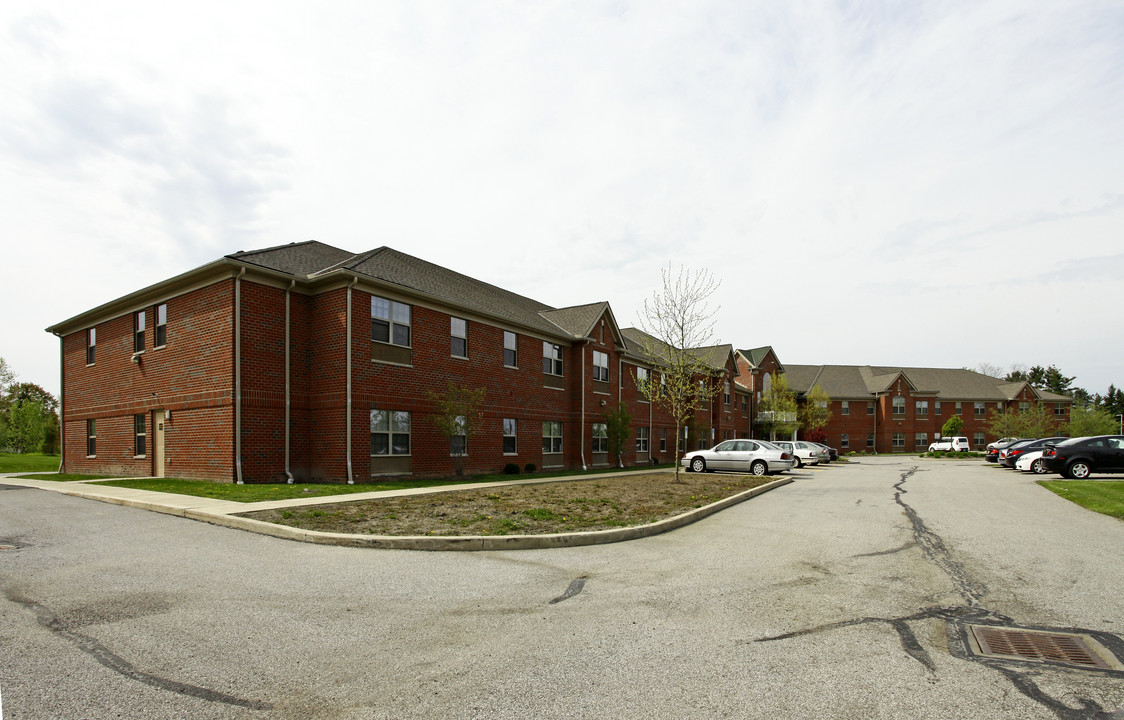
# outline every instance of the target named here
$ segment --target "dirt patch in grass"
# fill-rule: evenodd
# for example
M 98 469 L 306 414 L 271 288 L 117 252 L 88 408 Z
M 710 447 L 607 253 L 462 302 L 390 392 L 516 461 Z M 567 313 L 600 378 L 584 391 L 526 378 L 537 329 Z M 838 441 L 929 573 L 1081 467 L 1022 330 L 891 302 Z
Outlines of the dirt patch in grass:
M 647 473 L 642 474 L 446 492 L 245 513 L 245 517 L 317 531 L 398 536 L 437 536 L 528 535 L 611 529 L 645 524 L 672 517 L 773 481 L 777 478 L 715 473 L 682 473 L 678 484 L 670 473 Z

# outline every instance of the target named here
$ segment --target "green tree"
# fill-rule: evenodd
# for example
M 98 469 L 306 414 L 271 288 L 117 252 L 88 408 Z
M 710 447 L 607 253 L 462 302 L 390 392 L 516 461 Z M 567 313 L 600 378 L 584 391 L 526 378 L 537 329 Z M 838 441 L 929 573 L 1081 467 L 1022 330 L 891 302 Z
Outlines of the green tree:
M 643 397 L 666 412 L 675 426 L 675 482 L 679 482 L 679 459 L 683 453 L 681 429 L 694 418 L 699 407 L 717 394 L 721 387 L 720 383 L 710 382 L 715 371 L 707 363 L 705 354 L 694 350 L 713 345 L 714 316 L 718 310 L 709 308 L 709 301 L 719 285 L 705 269 L 690 272 L 682 267 L 674 277 L 670 266 L 662 271 L 662 287 L 644 302 L 639 325 L 644 334 L 639 340 L 642 351 L 659 369 L 638 380 L 638 389 Z
M 618 404 L 616 409 L 608 411 L 604 414 L 604 420 L 607 427 L 607 441 L 610 457 L 616 459 L 619 467 L 624 467 L 622 455 L 630 436 L 630 429 L 631 415 L 623 404 Z
M 56 453 L 58 444 L 58 419 L 57 415 L 58 401 L 52 394 L 37 384 L 26 382 L 16 383 L 10 382 L 14 375 L 8 370 L 0 369 L 0 373 L 5 375 L 0 381 L 7 383 L 4 393 L 0 398 L 0 447 L 8 448 L 17 453 L 40 452 Z
M 1023 422 L 1017 410 L 1008 408 L 1004 410 L 991 409 L 988 414 L 987 427 L 988 432 L 998 437 L 1023 437 Z
M 1070 420 L 1068 429 L 1070 437 L 1080 437 L 1111 434 L 1119 433 L 1120 425 L 1116 417 L 1104 409 L 1090 405 L 1080 406 L 1076 405 L 1071 409 Z
M 757 417 L 758 423 L 764 432 L 768 434 L 771 440 L 779 433 L 789 438 L 799 427 L 799 421 L 797 415 L 797 404 L 795 394 L 790 388 L 787 379 L 783 374 L 779 374 L 771 380 L 768 388 L 763 392 Z
M 827 424 L 831 417 L 829 406 L 832 398 L 816 383 L 805 396 L 805 402 L 799 408 L 799 419 L 801 428 L 806 432 L 810 432 L 822 429 Z
M 963 428 L 964 423 L 962 419 L 959 415 L 953 415 L 945 422 L 942 428 L 942 437 L 954 437 L 959 436 Z
M 5 396 L 8 386 L 13 383 L 16 376 L 9 363 L 0 355 L 0 397 Z
M 479 430 L 482 423 L 482 414 L 480 410 L 485 398 L 486 388 L 464 388 L 449 381 L 446 392 L 427 391 L 427 397 L 434 406 L 435 412 L 429 416 L 437 430 L 450 441 L 450 453 L 453 459 L 455 476 L 463 476 L 463 462 L 468 453 L 470 439 Z

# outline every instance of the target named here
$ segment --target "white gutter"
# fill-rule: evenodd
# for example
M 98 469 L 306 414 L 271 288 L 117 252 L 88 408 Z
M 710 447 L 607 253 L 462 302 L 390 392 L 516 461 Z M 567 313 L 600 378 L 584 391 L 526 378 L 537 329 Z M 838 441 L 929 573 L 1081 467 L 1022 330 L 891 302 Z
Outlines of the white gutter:
M 284 460 L 285 464 L 284 473 L 289 484 L 294 483 L 294 478 L 290 471 L 290 438 L 291 404 L 290 367 L 291 314 L 290 309 L 291 292 L 296 282 L 294 277 L 286 291 L 285 302 L 285 397 Z
M 347 481 L 350 486 L 354 483 L 352 463 L 352 354 L 351 341 L 352 289 L 358 281 L 358 276 L 353 276 L 351 282 L 347 287 L 346 304 L 346 387 L 346 411 L 345 434 L 346 447 Z
M 234 355 L 235 377 L 235 440 L 236 484 L 244 484 L 243 475 L 241 445 L 241 378 L 240 369 L 241 363 L 240 320 L 241 316 L 240 307 L 240 294 L 241 279 L 247 270 L 244 265 L 235 278 L 234 315 Z
M 65 392 L 64 383 L 65 379 L 64 366 L 65 358 L 63 346 L 63 337 L 58 335 L 60 342 L 60 374 L 59 415 L 60 455 L 60 463 L 58 471 L 61 475 L 63 471 L 65 460 L 65 426 L 64 422 L 65 412 Z
M 580 452 L 580 457 L 583 470 L 588 470 L 584 455 L 584 431 L 585 409 L 585 345 L 584 342 L 581 347 L 581 362 L 579 371 L 581 379 L 581 411 L 579 428 Z

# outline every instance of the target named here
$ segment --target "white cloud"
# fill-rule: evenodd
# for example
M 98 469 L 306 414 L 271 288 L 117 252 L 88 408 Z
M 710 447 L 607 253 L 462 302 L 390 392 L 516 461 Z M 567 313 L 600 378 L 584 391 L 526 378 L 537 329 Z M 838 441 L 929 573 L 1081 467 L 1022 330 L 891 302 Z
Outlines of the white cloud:
M 1124 291 L 1112 279 L 1124 210 L 1124 150 L 1118 130 L 1124 111 L 1124 8 L 1092 1 L 1035 7 L 1013 2 L 831 4 L 826 2 L 572 3 L 335 2 L 300 8 L 252 1 L 171 7 L 125 0 L 93 4 L 13 2 L 0 11 L 0 89 L 0 192 L 10 201 L 5 232 L 21 241 L 5 255 L 22 267 L 49 269 L 51 293 L 31 271 L 7 285 L 2 299 L 41 298 L 13 331 L 15 349 L 0 349 L 24 375 L 55 387 L 57 347 L 40 329 L 93 305 L 237 250 L 314 238 L 355 251 L 388 245 L 558 306 L 609 299 L 623 325 L 631 324 L 666 262 L 708 267 L 722 280 L 720 337 L 739 346 L 774 345 L 784 361 L 945 365 L 1056 363 L 1094 391 L 1122 381 L 1124 338 L 1107 330 L 1080 352 L 1028 336 L 998 336 L 990 319 L 1014 309 L 1064 317 L 1082 331 L 1099 332 L 1079 314 L 1119 305 Z

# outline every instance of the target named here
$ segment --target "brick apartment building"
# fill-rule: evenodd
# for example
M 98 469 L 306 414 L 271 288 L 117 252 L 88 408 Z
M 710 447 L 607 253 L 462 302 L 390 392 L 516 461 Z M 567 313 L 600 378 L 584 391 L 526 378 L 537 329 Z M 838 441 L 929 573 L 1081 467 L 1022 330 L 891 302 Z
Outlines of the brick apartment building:
M 1025 382 L 1010 383 L 966 369 L 952 369 L 828 365 L 788 365 L 784 369 L 792 390 L 802 396 L 818 384 L 831 399 L 829 406 L 831 418 L 825 428 L 826 442 L 844 452 L 924 452 L 952 415 L 958 415 L 964 422 L 960 435 L 966 436 L 975 450 L 998 438 L 987 431 L 991 411 L 1029 408 L 1031 403 L 1041 402 L 1051 409 L 1059 423 L 1067 423 L 1073 399 L 1035 388 Z
M 630 411 L 633 437 L 623 458 L 628 466 L 668 458 L 674 451 L 674 423 L 637 392 L 636 374 L 659 373 L 659 360 L 645 352 L 640 330 L 619 327 L 607 302 L 557 309 L 385 247 L 357 255 L 314 241 L 233 254 L 82 313 L 47 329 L 61 339 L 63 468 L 66 472 L 185 477 L 252 482 L 284 481 L 363 482 L 382 475 L 451 475 L 456 451 L 468 473 L 496 471 L 511 463 L 549 469 L 609 466 L 603 414 L 621 404 Z M 731 345 L 696 350 L 707 362 L 717 392 L 692 421 L 692 446 L 710 446 L 718 439 L 751 434 L 751 389 L 738 383 L 738 361 Z M 486 389 L 481 430 L 464 446 L 441 435 L 430 420 L 434 408 L 427 392 L 443 392 L 449 384 Z
M 82 313 L 47 329 L 61 339 L 63 468 L 66 472 L 199 478 L 252 482 L 284 481 L 363 482 L 386 475 L 438 476 L 451 474 L 458 459 L 467 473 L 495 472 L 510 463 L 547 469 L 610 466 L 604 414 L 620 405 L 630 412 L 632 437 L 621 459 L 628 466 L 670 459 L 675 449 L 674 422 L 638 392 L 637 377 L 659 378 L 659 345 L 637 328 L 620 328 L 607 301 L 557 309 L 386 247 L 356 255 L 315 241 L 233 254 Z M 714 393 L 685 428 L 685 449 L 704 448 L 733 437 L 761 437 L 757 408 L 772 379 L 783 373 L 799 396 L 819 384 L 832 399 L 827 441 L 843 451 L 911 452 L 926 447 L 952 413 L 961 415 L 974 446 L 985 444 L 987 411 L 1040 400 L 1052 404 L 1060 420 L 1068 419 L 1070 399 L 964 370 L 854 366 L 784 366 L 771 346 L 742 350 L 721 346 L 691 349 L 705 364 Z M 430 419 L 435 409 L 429 393 L 443 393 L 449 385 L 486 389 L 479 430 L 464 446 L 441 435 Z

